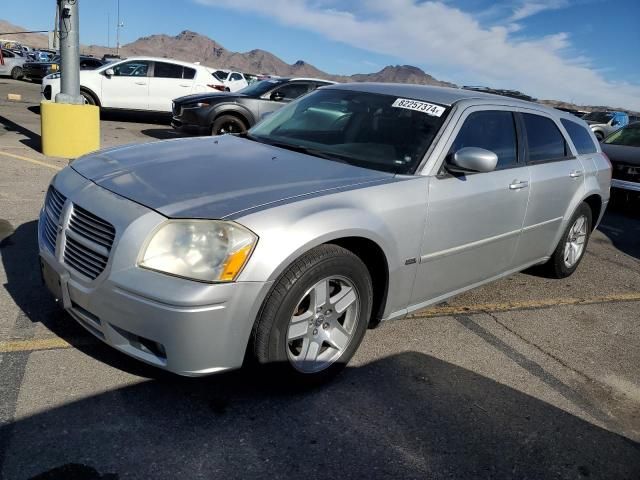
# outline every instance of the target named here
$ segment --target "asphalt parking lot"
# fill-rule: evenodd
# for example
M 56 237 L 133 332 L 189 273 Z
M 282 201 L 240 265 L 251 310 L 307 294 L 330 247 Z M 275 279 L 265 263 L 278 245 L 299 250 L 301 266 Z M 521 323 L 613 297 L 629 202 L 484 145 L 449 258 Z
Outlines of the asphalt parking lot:
M 563 280 L 548 280 L 528 271 L 470 292 L 404 320 L 389 323 L 368 332 L 357 356 L 344 373 L 329 385 L 309 391 L 282 390 L 245 371 L 198 379 L 182 379 L 140 364 L 99 343 L 58 309 L 41 284 L 37 257 L 36 220 L 49 180 L 66 162 L 39 154 L 39 85 L 0 78 L 0 479 L 261 478 L 514 478 L 567 478 L 640 479 L 640 206 L 611 208 L 591 240 L 585 259 L 574 276 Z M 175 137 L 161 118 L 111 115 L 102 120 L 103 146 Z M 22 102 L 7 102 L 7 93 L 21 93 Z

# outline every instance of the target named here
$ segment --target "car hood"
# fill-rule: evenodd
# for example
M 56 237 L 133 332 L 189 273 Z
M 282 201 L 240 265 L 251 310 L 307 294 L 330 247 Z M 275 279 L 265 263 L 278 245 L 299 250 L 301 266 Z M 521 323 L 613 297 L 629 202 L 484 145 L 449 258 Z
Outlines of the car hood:
M 223 92 L 208 92 L 206 93 L 198 93 L 180 97 L 175 99 L 174 102 L 176 104 L 186 104 L 207 101 L 211 102 L 220 100 L 221 101 L 228 101 L 246 96 L 244 95 L 235 93 Z
M 629 165 L 640 166 L 640 147 L 635 147 L 631 146 L 607 144 L 602 143 L 601 146 L 602 150 L 605 152 L 612 162 L 616 163 L 617 162 Z
M 76 172 L 104 188 L 172 218 L 197 218 L 216 219 L 228 217 L 250 209 L 289 200 L 297 197 L 334 191 L 374 182 L 393 181 L 393 174 L 354 166 L 286 150 L 229 135 L 218 137 L 199 137 L 112 148 L 91 154 L 74 161 L 71 166 Z

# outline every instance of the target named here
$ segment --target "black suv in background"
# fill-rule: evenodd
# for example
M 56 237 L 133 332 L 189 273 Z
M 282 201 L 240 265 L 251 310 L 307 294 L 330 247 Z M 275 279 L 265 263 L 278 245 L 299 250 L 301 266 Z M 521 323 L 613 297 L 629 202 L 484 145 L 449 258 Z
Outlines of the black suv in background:
M 40 81 L 46 76 L 52 73 L 59 71 L 60 65 L 60 56 L 56 55 L 50 62 L 26 62 L 23 67 L 24 75 L 26 77 L 33 81 L 37 80 Z M 80 68 L 81 70 L 98 68 L 106 63 L 106 62 L 96 58 L 88 56 L 80 56 Z
M 241 133 L 246 131 L 266 115 L 278 109 L 287 103 L 319 87 L 335 83 L 326 80 L 307 78 L 272 78 L 255 83 L 235 93 L 219 92 L 196 94 L 189 95 L 175 99 L 173 103 L 173 111 L 172 128 L 181 131 L 207 135 L 216 135 L 228 133 Z

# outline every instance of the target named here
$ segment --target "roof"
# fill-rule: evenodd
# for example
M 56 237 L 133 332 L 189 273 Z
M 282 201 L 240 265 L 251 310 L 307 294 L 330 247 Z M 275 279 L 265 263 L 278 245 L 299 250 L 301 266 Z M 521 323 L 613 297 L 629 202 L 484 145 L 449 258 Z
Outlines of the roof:
M 352 90 L 405 97 L 413 99 L 432 102 L 444 105 L 450 106 L 459 101 L 471 99 L 498 100 L 502 103 L 514 104 L 530 106 L 536 104 L 508 97 L 475 91 L 456 88 L 409 84 L 389 83 L 379 83 L 366 82 L 362 83 L 356 83 L 338 84 L 332 87 L 337 89 Z
M 156 57 L 148 56 L 136 56 L 134 57 L 129 57 L 121 59 L 121 61 L 127 61 L 136 60 L 140 61 L 145 60 L 145 61 L 164 62 L 168 62 L 173 63 L 184 66 L 188 66 L 192 68 L 196 67 L 205 68 L 209 68 L 198 63 L 188 62 L 167 58 Z
M 294 77 L 292 78 L 288 78 L 289 81 L 314 81 L 321 82 L 329 84 L 337 84 L 337 82 L 329 80 L 317 78 L 307 77 Z

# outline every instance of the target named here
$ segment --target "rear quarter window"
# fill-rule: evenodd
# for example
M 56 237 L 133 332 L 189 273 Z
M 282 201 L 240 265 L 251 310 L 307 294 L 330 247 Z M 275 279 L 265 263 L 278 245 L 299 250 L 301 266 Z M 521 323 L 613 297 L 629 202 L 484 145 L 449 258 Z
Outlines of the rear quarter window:
M 579 154 L 587 154 L 594 153 L 598 150 L 586 128 L 575 122 L 561 118 L 561 123 L 567 131 L 575 147 Z
M 547 117 L 535 114 L 521 113 L 526 132 L 527 161 L 532 163 L 566 159 L 568 155 L 568 148 L 564 137 L 553 120 Z

